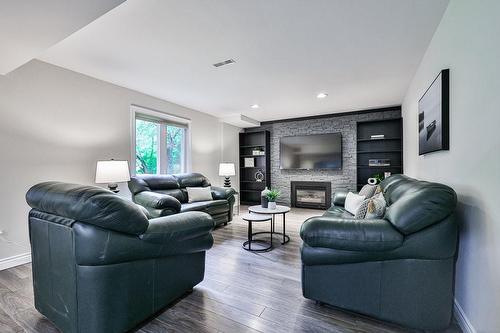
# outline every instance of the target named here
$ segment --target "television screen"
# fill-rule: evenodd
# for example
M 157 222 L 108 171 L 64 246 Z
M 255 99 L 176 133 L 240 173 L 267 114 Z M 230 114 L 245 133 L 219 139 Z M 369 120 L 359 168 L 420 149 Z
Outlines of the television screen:
M 326 169 L 341 170 L 342 166 L 342 138 L 340 133 L 329 133 L 316 135 L 298 136 L 282 137 L 280 140 L 280 169 L 304 169 L 308 170 L 317 169 Z

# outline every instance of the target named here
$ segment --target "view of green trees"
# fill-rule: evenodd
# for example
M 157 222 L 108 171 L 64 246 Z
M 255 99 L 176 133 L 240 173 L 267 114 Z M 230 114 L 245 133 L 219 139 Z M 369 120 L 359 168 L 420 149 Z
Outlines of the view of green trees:
M 185 129 L 170 125 L 163 125 L 153 122 L 137 119 L 136 122 L 136 174 L 158 174 L 158 150 L 160 126 L 166 126 L 167 172 L 169 174 L 182 172 L 183 156 L 183 144 L 185 140 Z
M 157 148 L 158 142 L 159 124 L 138 119 L 136 121 L 136 174 L 157 174 Z
M 182 153 L 183 147 L 185 129 L 169 125 L 167 127 L 167 162 L 168 164 L 167 169 L 167 173 L 169 174 L 182 173 L 183 151 Z

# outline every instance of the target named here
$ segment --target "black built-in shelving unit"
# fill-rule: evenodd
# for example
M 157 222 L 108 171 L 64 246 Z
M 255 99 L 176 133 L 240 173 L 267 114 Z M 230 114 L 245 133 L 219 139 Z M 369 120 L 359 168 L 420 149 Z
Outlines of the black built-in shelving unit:
M 259 131 L 257 132 L 240 133 L 239 136 L 240 172 L 240 202 L 244 205 L 254 205 L 260 203 L 260 196 L 261 192 L 266 186 L 271 187 L 270 166 L 270 131 Z M 244 162 L 245 158 L 254 158 L 255 167 L 245 167 Z M 260 182 L 256 181 L 255 176 L 256 172 L 260 170 L 264 175 L 264 180 Z M 264 152 L 264 155 L 253 155 L 252 152 L 255 148 Z
M 367 180 L 375 174 L 387 172 L 391 172 L 391 174 L 399 174 L 403 173 L 403 159 L 402 118 L 388 119 L 372 121 L 357 122 L 357 187 L 359 191 L 363 185 L 367 184 Z M 390 160 L 390 166 L 369 166 L 369 159 L 386 159 Z M 371 135 L 384 135 L 384 139 L 372 139 Z

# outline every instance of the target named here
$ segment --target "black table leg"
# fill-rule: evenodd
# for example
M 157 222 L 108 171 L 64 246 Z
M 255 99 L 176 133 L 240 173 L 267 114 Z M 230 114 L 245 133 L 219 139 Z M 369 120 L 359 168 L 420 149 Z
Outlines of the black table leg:
M 251 250 L 252 234 L 252 222 L 250 221 L 248 221 L 248 249 Z
M 283 242 L 280 244 L 284 244 L 286 243 L 286 239 L 285 237 L 286 233 L 285 228 L 285 216 L 286 214 L 284 213 L 282 214 L 283 218 Z
M 273 246 L 273 234 L 274 230 L 273 226 L 274 222 L 273 224 L 274 221 L 272 219 L 271 224 L 271 235 L 270 239 L 271 249 Z

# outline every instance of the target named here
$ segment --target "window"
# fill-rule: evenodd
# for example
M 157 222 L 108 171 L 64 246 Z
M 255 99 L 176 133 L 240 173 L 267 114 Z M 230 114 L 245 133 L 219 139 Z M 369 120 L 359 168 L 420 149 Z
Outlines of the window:
M 188 145 L 188 141 L 189 125 L 188 120 L 167 115 L 138 107 L 132 107 L 132 114 L 134 122 L 133 149 L 134 170 L 136 174 L 171 174 L 187 172 L 188 170 L 187 164 L 189 158 Z M 179 120 L 187 122 L 182 124 Z

